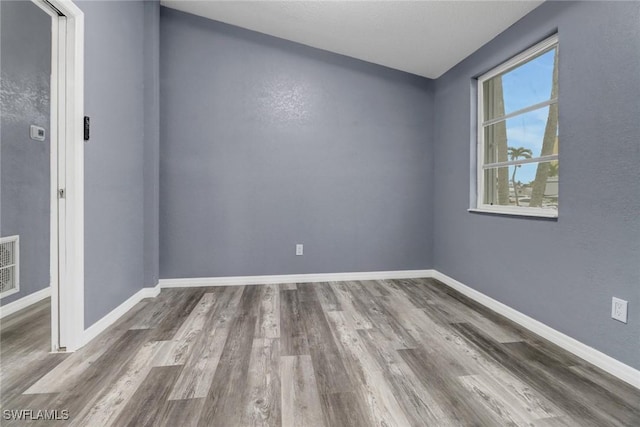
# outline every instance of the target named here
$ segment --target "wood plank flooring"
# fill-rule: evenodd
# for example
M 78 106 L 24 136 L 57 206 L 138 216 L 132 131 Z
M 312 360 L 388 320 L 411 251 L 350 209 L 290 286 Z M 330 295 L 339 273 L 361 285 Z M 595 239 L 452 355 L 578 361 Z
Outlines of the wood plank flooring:
M 49 354 L 49 303 L 39 303 L 2 321 L 0 328 L 0 425 L 120 426 L 328 426 L 640 426 L 640 391 L 618 380 L 431 279 L 398 280 L 176 289 L 164 289 L 158 298 L 143 301 L 84 348 L 73 354 Z M 69 419 L 53 421 L 6 420 L 6 410 L 68 410 Z

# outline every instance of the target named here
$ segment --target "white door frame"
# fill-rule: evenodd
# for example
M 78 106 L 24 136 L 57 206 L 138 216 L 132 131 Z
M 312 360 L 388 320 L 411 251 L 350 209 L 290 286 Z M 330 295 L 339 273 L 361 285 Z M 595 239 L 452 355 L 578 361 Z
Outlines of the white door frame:
M 51 283 L 51 321 L 52 351 L 75 351 L 83 345 L 84 325 L 84 142 L 83 137 L 84 107 L 84 13 L 70 0 L 31 0 L 52 17 L 51 117 Z

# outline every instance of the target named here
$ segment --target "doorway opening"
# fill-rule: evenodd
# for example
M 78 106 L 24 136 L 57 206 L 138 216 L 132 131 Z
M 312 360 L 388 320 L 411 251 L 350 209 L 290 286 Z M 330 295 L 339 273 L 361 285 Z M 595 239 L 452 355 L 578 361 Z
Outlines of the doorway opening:
M 52 17 L 52 70 L 51 99 L 56 108 L 52 108 L 52 133 L 55 137 L 56 155 L 52 157 L 51 169 L 52 173 L 51 199 L 52 207 L 52 231 L 51 254 L 58 259 L 51 259 L 52 281 L 51 301 L 52 337 L 52 351 L 74 351 L 84 345 L 84 144 L 83 137 L 84 37 L 84 14 L 71 0 L 32 0 Z
M 50 296 L 51 318 L 51 351 L 74 351 L 84 344 L 84 197 L 83 87 L 83 55 L 84 19 L 82 11 L 69 0 L 32 0 L 28 3 L 16 2 L 19 7 L 29 7 L 39 13 L 35 19 L 40 31 L 50 32 L 50 38 L 40 35 L 31 39 L 39 48 L 50 50 L 30 57 L 33 61 L 24 66 L 39 65 L 42 72 L 33 79 L 35 85 L 22 81 L 20 70 L 11 70 L 12 78 L 3 78 L 3 110 L 14 110 L 17 122 L 15 138 L 3 138 L 3 146 L 9 147 L 9 140 L 15 141 L 15 152 L 24 154 L 30 150 L 43 156 L 44 167 L 22 161 L 16 171 L 23 170 L 24 179 L 15 179 L 3 205 L 10 206 L 14 212 L 6 217 L 17 223 L 21 218 L 38 217 L 38 226 L 44 231 L 39 235 L 29 235 L 29 226 L 21 226 L 23 238 L 2 235 L 7 268 L 2 270 L 3 280 L 10 289 L 5 295 L 15 293 L 1 303 L 0 318 L 8 316 Z M 26 39 L 19 36 L 20 24 L 33 33 L 34 28 L 16 19 L 16 26 L 3 30 L 4 44 L 14 46 L 16 59 L 32 53 Z M 39 204 L 33 206 L 19 201 L 35 192 L 39 192 Z M 23 111 L 26 106 L 37 105 L 40 115 L 33 117 Z M 21 290 L 20 280 L 29 278 L 30 291 L 25 280 Z M 38 88 L 41 93 L 31 93 L 34 86 Z M 47 14 L 50 18 L 50 24 L 45 26 Z M 45 67 L 43 61 L 50 61 L 50 67 Z M 29 266 L 36 261 L 39 268 Z

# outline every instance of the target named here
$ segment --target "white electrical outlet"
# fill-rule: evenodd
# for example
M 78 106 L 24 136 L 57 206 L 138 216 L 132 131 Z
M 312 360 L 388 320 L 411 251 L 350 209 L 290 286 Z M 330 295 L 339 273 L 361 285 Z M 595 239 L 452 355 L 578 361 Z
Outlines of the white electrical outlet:
M 303 244 L 296 244 L 296 256 L 302 256 L 303 254 Z
M 627 306 L 628 302 L 619 298 L 613 297 L 612 300 L 612 315 L 611 313 L 612 318 L 621 322 L 627 323 Z

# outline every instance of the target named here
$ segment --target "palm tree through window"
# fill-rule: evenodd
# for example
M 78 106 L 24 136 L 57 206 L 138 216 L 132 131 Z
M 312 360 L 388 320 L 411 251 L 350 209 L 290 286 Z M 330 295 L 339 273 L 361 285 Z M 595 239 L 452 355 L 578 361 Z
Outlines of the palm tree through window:
M 547 39 L 478 78 L 478 148 L 477 209 L 494 212 L 557 217 L 559 168 L 558 159 L 558 40 L 557 35 Z

